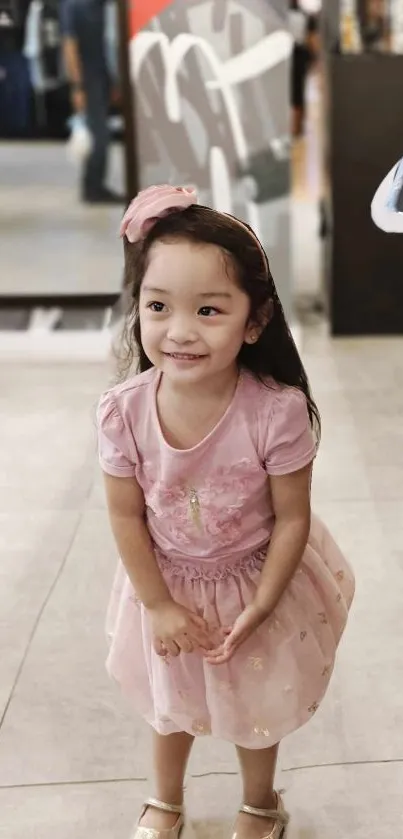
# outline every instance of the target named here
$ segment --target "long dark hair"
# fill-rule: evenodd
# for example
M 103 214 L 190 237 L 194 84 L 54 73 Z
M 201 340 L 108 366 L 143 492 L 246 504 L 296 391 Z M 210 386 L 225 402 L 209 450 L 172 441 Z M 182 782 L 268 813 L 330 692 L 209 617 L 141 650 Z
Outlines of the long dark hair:
M 124 239 L 125 263 L 125 290 L 130 298 L 123 331 L 119 370 L 120 379 L 124 379 L 132 369 L 135 357 L 138 361 L 138 372 L 143 372 L 153 366 L 145 353 L 141 339 L 139 308 L 140 289 L 147 268 L 150 249 L 157 240 L 173 241 L 183 239 L 199 243 L 213 244 L 220 247 L 235 269 L 239 286 L 249 297 L 251 306 L 250 319 L 258 324 L 263 322 L 265 312 L 271 311 L 271 316 L 255 344 L 244 344 L 239 352 L 238 362 L 240 367 L 248 369 L 261 381 L 271 377 L 280 383 L 300 389 L 305 395 L 311 424 L 319 441 L 320 433 L 320 414 L 311 393 L 307 376 L 286 320 L 271 273 L 267 256 L 251 228 L 230 216 L 199 205 L 194 205 L 183 211 L 173 213 L 157 221 L 143 241 L 133 244 Z

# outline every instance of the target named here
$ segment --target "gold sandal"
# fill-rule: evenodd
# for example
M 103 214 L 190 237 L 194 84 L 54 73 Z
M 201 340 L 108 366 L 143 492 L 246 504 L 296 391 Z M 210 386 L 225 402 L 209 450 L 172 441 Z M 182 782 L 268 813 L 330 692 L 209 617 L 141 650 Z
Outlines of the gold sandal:
M 185 824 L 183 808 L 182 806 L 167 804 L 154 798 L 150 798 L 144 803 L 143 807 L 133 839 L 179 839 Z M 140 823 L 146 812 L 149 807 L 168 813 L 177 814 L 178 818 L 176 824 L 171 828 L 160 830 L 140 825 Z
M 248 805 L 244 805 L 241 807 L 239 812 L 261 818 L 274 820 L 276 823 L 270 833 L 261 839 L 285 839 L 286 830 L 289 822 L 289 816 L 285 809 L 281 795 L 276 792 L 277 802 L 277 808 L 274 810 L 269 810 L 253 808 Z M 232 839 L 236 839 L 236 835 Z

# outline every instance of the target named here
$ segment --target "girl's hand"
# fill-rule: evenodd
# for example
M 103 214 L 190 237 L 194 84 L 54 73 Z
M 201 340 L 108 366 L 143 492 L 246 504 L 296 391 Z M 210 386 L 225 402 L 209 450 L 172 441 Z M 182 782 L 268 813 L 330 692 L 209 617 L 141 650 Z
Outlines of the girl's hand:
M 232 629 L 224 630 L 227 636 L 223 643 L 219 646 L 205 655 L 205 659 L 209 664 L 216 665 L 227 663 L 233 656 L 237 650 L 268 617 L 268 614 L 258 606 L 252 603 L 244 610 L 235 622 Z
M 210 637 L 209 627 L 204 619 L 192 613 L 185 607 L 172 600 L 166 600 L 148 611 L 151 621 L 154 648 L 157 654 L 163 657 L 167 655 L 178 656 L 181 652 L 190 653 L 198 649 L 206 652 L 213 649 L 214 645 Z

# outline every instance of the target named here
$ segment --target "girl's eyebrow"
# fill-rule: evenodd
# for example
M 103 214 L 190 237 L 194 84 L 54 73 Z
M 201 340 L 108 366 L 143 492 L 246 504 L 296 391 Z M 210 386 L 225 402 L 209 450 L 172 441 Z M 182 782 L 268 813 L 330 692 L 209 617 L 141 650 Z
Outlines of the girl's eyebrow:
M 166 290 L 160 289 L 156 287 L 152 287 L 147 285 L 143 285 L 141 290 L 155 294 L 167 294 L 170 293 Z
M 215 298 L 219 297 L 229 299 L 233 298 L 232 297 L 231 293 L 227 292 L 213 291 L 215 292 L 204 292 L 197 296 L 199 296 L 203 298 Z
M 212 292 L 205 292 L 201 293 L 197 296 L 204 299 L 209 298 L 220 298 L 231 299 L 232 297 L 231 292 L 210 291 Z M 145 285 L 142 288 L 143 291 L 148 292 L 154 294 L 164 295 L 168 295 L 170 291 Z

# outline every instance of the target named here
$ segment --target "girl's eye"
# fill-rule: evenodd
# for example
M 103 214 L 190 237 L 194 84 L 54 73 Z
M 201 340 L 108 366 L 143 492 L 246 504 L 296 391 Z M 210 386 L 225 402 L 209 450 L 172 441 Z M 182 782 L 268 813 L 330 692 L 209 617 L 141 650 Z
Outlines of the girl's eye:
M 215 315 L 220 314 L 219 310 L 211 306 L 205 306 L 200 308 L 198 314 L 202 316 L 203 317 L 210 317 L 211 315 Z
M 165 305 L 160 302 L 156 301 L 151 301 L 147 306 L 150 310 L 156 313 L 160 313 L 164 311 L 165 307 Z

